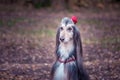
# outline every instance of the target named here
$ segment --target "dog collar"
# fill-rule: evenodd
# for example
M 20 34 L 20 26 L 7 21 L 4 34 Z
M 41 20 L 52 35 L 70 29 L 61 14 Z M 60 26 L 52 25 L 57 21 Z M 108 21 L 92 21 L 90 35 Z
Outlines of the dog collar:
M 67 63 L 77 60 L 73 57 L 69 58 L 67 60 L 63 60 L 60 58 L 57 60 L 61 63 Z

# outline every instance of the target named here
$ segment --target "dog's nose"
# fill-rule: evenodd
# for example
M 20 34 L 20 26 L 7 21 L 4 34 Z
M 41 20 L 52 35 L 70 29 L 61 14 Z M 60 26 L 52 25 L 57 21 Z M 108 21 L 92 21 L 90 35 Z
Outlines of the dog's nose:
M 63 43 L 64 39 L 64 38 L 60 38 L 60 39 Z

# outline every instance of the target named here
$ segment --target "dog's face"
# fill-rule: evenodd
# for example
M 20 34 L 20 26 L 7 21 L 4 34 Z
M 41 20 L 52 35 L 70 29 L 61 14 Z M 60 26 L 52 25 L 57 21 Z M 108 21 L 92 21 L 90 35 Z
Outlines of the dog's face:
M 72 40 L 73 40 L 73 29 L 71 25 L 67 25 L 65 26 L 61 26 L 60 29 L 60 37 L 59 38 L 60 42 L 66 43 Z
M 67 43 L 73 40 L 73 28 L 74 24 L 71 19 L 67 18 L 64 18 L 61 22 L 61 24 L 59 30 L 60 30 L 59 39 L 60 43 Z

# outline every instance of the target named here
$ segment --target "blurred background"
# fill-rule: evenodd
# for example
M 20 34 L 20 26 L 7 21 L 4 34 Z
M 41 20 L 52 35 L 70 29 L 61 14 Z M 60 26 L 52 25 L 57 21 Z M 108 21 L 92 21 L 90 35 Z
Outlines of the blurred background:
M 60 22 L 63 17 L 70 17 L 74 15 L 78 17 L 78 23 L 76 24 L 80 31 L 82 40 L 83 48 L 84 66 L 89 74 L 91 80 L 120 80 L 120 0 L 0 0 L 0 80 L 50 80 L 50 71 L 52 66 L 55 61 L 55 38 L 57 27 L 59 26 Z

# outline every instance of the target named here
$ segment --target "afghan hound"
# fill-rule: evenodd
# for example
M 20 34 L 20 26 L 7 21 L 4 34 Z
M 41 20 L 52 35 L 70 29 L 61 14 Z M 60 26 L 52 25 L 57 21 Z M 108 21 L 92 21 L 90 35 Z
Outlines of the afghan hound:
M 51 80 L 89 80 L 89 76 L 88 75 L 83 67 L 82 58 L 82 47 L 80 35 L 79 29 L 77 28 L 73 20 L 67 17 L 66 17 L 62 19 L 56 35 L 56 61 L 53 66 L 52 68 L 51 75 Z

